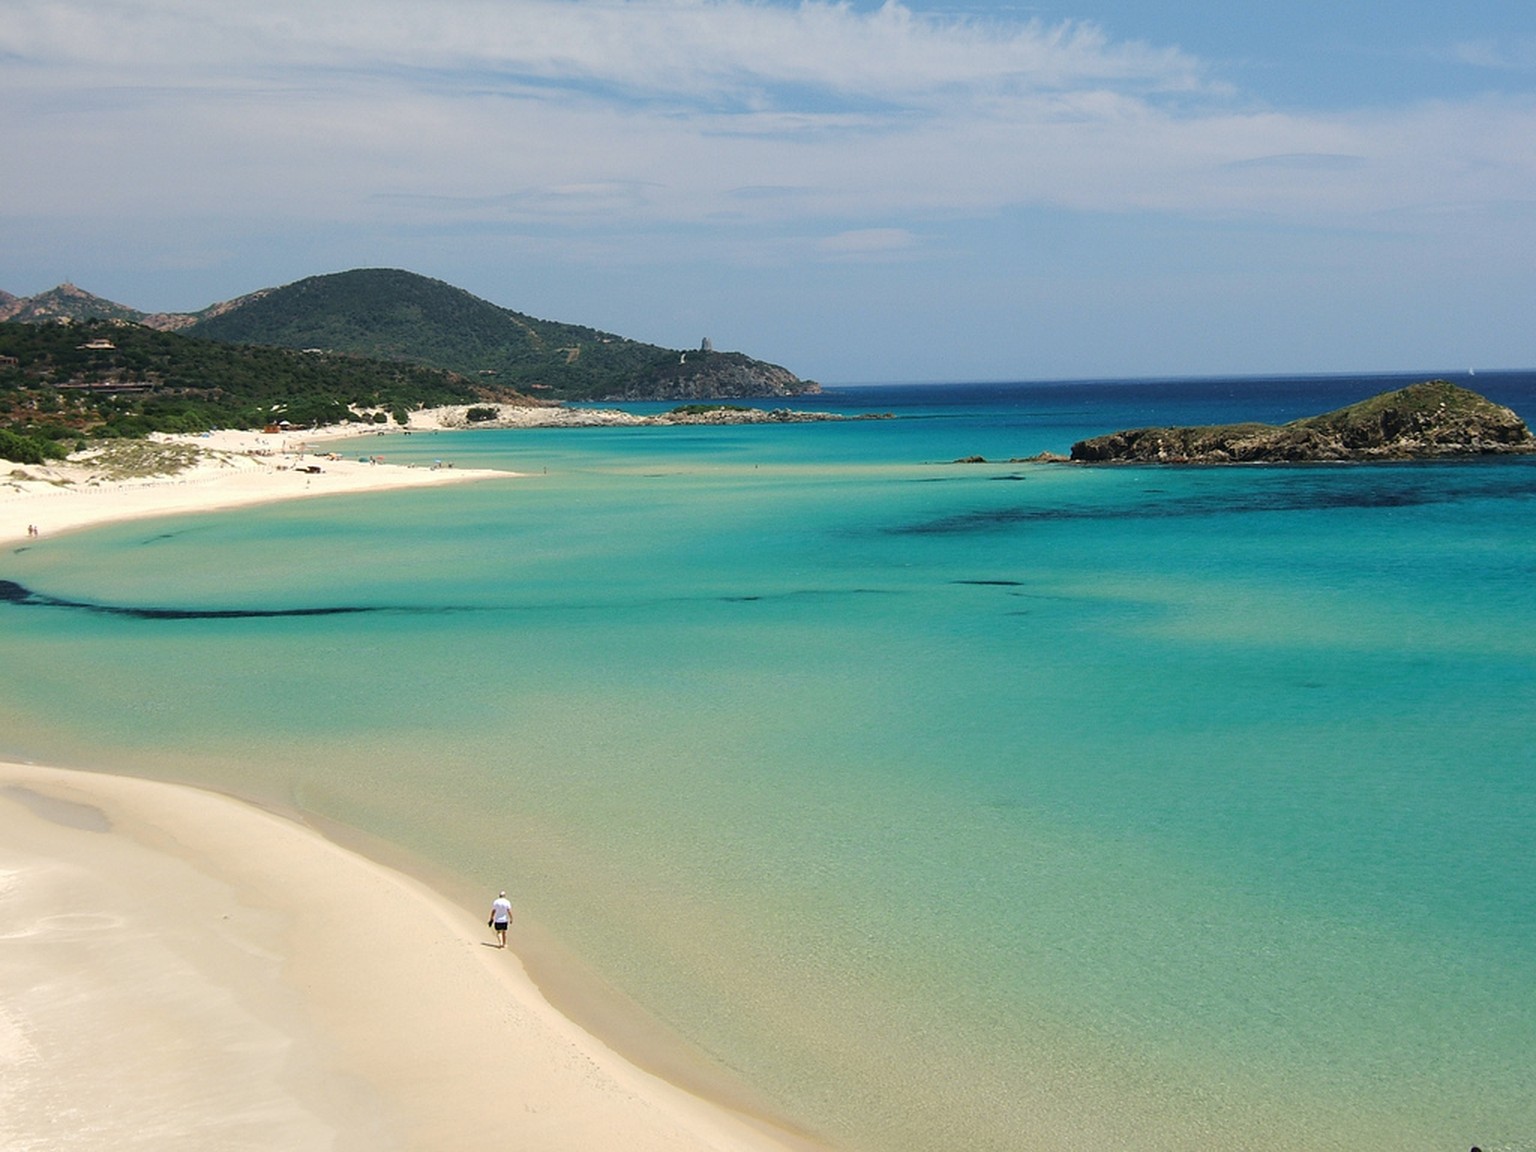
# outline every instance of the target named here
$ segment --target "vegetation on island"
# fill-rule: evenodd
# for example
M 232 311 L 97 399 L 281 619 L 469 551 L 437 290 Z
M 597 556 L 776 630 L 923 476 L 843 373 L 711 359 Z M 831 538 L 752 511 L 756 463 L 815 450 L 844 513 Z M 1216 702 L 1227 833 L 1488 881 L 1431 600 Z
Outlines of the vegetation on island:
M 696 416 L 710 413 L 727 412 L 749 412 L 753 409 L 739 405 L 698 403 L 678 406 L 669 411 L 669 415 L 678 416 Z
M 1432 380 L 1387 392 L 1341 409 L 1278 426 L 1255 423 L 1232 425 L 1133 429 L 1078 442 L 1071 449 L 1071 460 L 1091 463 L 1118 462 L 1201 464 L 1397 460 L 1536 452 L 1536 439 L 1515 412 L 1445 380 Z

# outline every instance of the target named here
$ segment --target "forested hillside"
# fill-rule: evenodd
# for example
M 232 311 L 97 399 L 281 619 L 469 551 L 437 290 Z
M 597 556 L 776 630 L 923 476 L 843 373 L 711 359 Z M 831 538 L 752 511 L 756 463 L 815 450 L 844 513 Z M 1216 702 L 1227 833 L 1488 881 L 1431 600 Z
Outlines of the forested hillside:
M 437 369 L 460 378 L 455 387 L 477 389 L 488 395 L 509 390 L 553 400 L 701 400 L 791 396 L 819 392 L 819 387 L 778 366 L 735 352 L 715 352 L 706 340 L 693 350 L 668 349 L 584 326 L 541 320 L 491 303 L 452 285 L 407 271 L 388 269 L 362 269 L 306 278 L 283 287 L 264 289 L 190 313 L 145 313 L 94 295 L 69 283 L 25 299 L 0 292 L 0 318 L 45 327 L 115 321 L 232 345 L 253 345 L 319 355 L 323 360 L 350 357 Z M 214 363 L 206 353 L 160 351 L 159 367 L 137 337 L 120 357 L 78 361 L 123 381 L 153 368 L 163 401 L 180 388 L 185 402 L 175 412 L 193 412 L 186 388 L 220 389 L 253 365 L 273 365 L 284 379 L 299 375 L 318 382 L 315 362 L 296 368 L 289 361 L 258 358 L 252 352 L 219 364 L 212 387 L 189 376 L 168 371 L 165 357 L 188 357 L 203 366 Z M 389 374 L 375 367 L 348 369 L 351 389 L 359 375 L 369 382 L 426 384 L 403 367 Z M 62 338 L 51 353 L 65 367 L 76 364 Z M 335 400 L 342 405 L 357 402 L 350 393 Z M 305 386 L 310 402 L 316 404 L 316 387 Z
M 152 430 L 193 432 L 215 427 L 258 427 L 282 419 L 299 426 L 358 419 L 353 409 L 379 410 L 379 421 L 421 406 L 521 399 L 514 391 L 438 369 L 346 355 L 225 344 L 123 322 L 102 320 L 76 324 L 0 322 L 0 427 L 27 440 L 33 451 L 65 450 L 82 437 L 138 436 Z M 9 440 L 11 451 L 0 453 L 13 460 L 21 447 Z
M 790 395 L 818 390 L 783 369 L 734 353 L 667 349 L 587 327 L 538 319 L 490 303 L 460 288 L 407 271 L 388 269 L 363 269 L 311 278 L 253 295 L 192 325 L 190 333 L 233 342 L 325 349 L 426 364 L 526 391 L 573 399 Z

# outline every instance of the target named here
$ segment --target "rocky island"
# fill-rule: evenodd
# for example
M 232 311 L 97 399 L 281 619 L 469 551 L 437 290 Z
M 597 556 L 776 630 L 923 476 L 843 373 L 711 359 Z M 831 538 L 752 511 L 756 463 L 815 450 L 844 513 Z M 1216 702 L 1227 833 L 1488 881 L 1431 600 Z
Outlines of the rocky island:
M 1330 462 L 1433 459 L 1536 452 L 1536 439 L 1515 412 L 1445 380 L 1432 380 L 1378 395 L 1354 405 L 1279 426 L 1254 423 L 1227 425 L 1131 429 L 1081 441 L 1071 446 L 1071 461 L 1088 463 L 1126 462 L 1131 463 L 1209 464 L 1292 462 Z

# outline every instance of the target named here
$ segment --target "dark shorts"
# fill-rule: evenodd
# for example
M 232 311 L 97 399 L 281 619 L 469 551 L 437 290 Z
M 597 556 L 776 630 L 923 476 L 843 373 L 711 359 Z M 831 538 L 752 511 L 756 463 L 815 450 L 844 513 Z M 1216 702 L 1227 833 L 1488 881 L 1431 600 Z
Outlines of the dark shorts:
M 503 932 L 507 930 L 509 926 L 509 922 L 505 921 L 494 921 L 492 924 L 493 929 L 497 931 Z

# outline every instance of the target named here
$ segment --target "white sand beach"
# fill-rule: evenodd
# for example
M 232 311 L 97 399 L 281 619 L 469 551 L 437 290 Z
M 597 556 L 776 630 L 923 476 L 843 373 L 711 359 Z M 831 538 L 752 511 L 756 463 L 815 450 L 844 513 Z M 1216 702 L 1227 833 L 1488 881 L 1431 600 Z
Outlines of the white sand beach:
M 329 442 L 368 434 L 365 426 L 341 425 L 290 433 L 223 431 L 200 436 L 151 435 L 146 451 L 160 450 L 165 470 L 125 478 L 109 457 L 95 454 L 47 465 L 23 465 L 0 461 L 0 542 L 26 539 L 32 526 L 42 536 L 117 521 L 326 495 L 505 478 L 513 473 L 448 467 L 412 467 L 367 463 L 329 451 Z
M 528 978 L 513 949 L 497 950 L 482 920 L 405 876 L 347 851 L 289 820 L 225 797 L 171 784 L 0 761 L 0 1148 L 39 1151 L 84 1147 L 176 1149 L 648 1149 L 759 1152 L 791 1146 L 757 1125 L 639 1070 L 553 1010 Z
M 351 852 L 295 821 L 233 799 L 173 784 L 0 761 L 0 1149 L 39 1152 L 78 1147 L 169 1150 L 270 1149 L 493 1149 L 764 1152 L 812 1145 L 643 1071 L 554 1009 L 527 976 L 515 948 L 496 949 L 482 913 L 462 908 L 410 877 Z M 230 433 L 159 441 L 195 444 L 197 460 L 179 473 L 126 480 L 95 475 L 91 459 L 50 468 L 0 464 L 0 541 L 19 541 L 118 520 L 328 494 L 508 476 L 498 472 L 400 467 L 321 457 L 317 474 L 294 471 L 324 439 L 358 432 L 344 428 L 297 435 Z
M 345 457 L 330 450 L 334 441 L 372 437 L 380 428 L 367 423 L 353 423 L 273 432 L 222 430 L 196 435 L 153 434 L 143 443 L 160 448 L 165 470 L 125 478 L 108 445 L 64 462 L 28 466 L 0 460 L 0 543 L 27 538 L 33 526 L 41 536 L 116 521 L 331 494 L 463 482 L 517 474 L 452 467 L 397 466 L 363 451 Z M 408 431 L 415 433 L 450 432 L 467 428 L 590 427 L 657 423 L 660 418 L 638 416 L 618 410 L 569 408 L 561 406 L 482 405 L 497 410 L 495 419 L 470 424 L 467 405 L 412 411 Z M 736 413 L 735 420 L 768 413 Z

